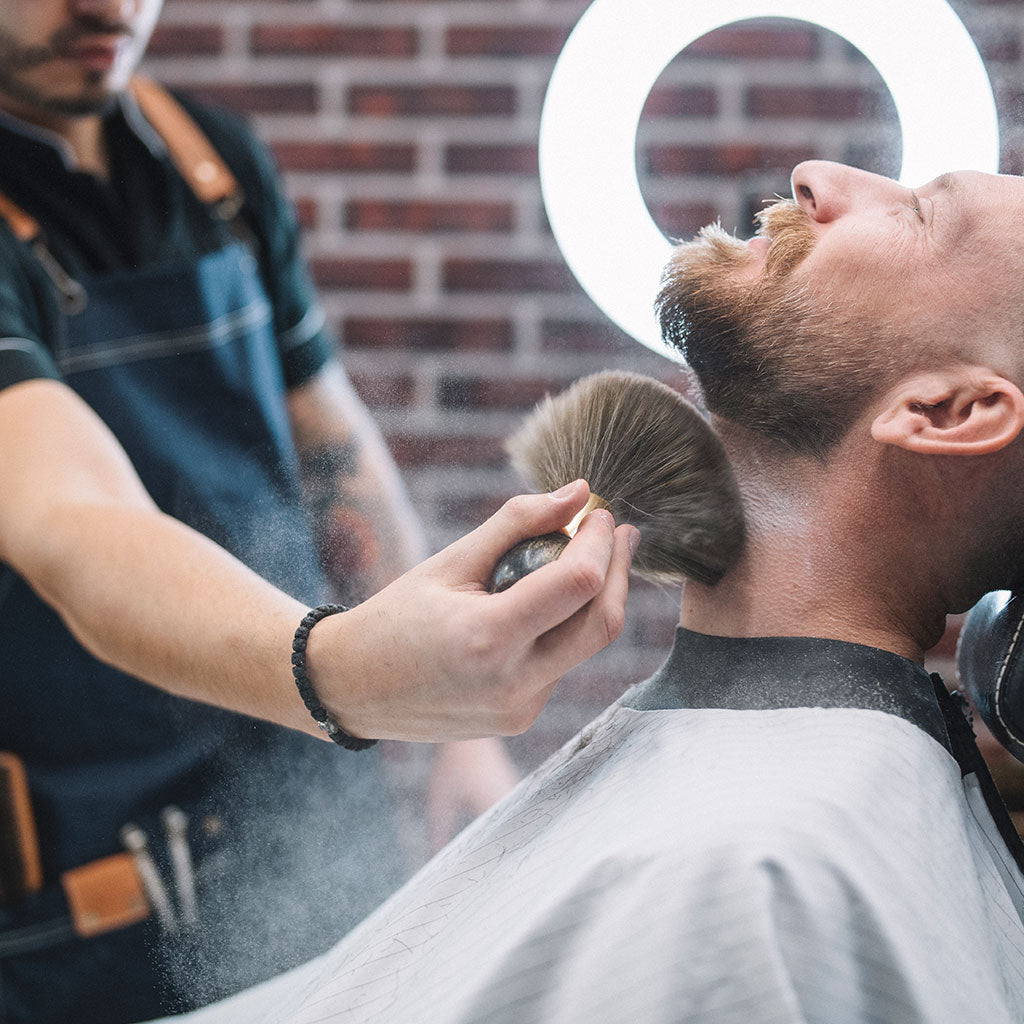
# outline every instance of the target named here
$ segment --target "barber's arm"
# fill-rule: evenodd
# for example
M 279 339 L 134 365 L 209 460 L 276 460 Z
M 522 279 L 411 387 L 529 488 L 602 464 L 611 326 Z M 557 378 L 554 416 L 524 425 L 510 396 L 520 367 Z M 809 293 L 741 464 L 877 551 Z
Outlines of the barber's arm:
M 330 361 L 308 381 L 289 392 L 288 405 L 304 485 L 323 564 L 344 603 L 352 603 L 374 593 L 425 558 L 428 552 L 419 519 L 413 510 L 397 470 L 377 428 L 337 362 Z
M 309 380 L 289 393 L 288 405 L 305 488 L 324 565 L 340 599 L 347 604 L 376 592 L 427 556 L 427 546 L 419 518 L 411 506 L 396 468 L 378 429 L 337 362 L 331 361 Z M 436 751 L 426 800 L 432 844 L 437 849 L 453 834 L 460 823 L 483 812 L 513 787 L 519 775 L 501 740 L 487 738 L 440 745 Z
M 101 420 L 64 383 L 32 378 L 0 392 L 0 559 L 22 575 L 97 657 L 170 692 L 237 710 L 318 735 L 291 679 L 289 657 L 292 634 L 305 609 L 207 539 L 156 509 L 120 446 Z M 514 499 L 481 527 L 405 575 L 352 611 L 324 619 L 310 634 L 306 664 L 319 697 L 347 730 L 361 736 L 431 741 L 521 731 L 534 721 L 559 676 L 606 645 L 622 628 L 632 528 L 614 530 L 606 514 L 592 513 L 559 561 L 532 574 L 502 595 L 486 595 L 483 585 L 497 557 L 515 541 L 565 524 L 587 499 L 582 484 L 557 498 L 543 495 Z

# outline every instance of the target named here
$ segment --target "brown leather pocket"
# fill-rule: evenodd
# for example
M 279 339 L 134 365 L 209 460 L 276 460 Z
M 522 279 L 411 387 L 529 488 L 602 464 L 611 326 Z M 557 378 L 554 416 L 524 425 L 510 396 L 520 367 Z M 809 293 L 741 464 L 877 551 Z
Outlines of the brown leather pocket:
M 20 758 L 11 752 L 0 751 L 0 906 L 10 905 L 30 894 L 37 892 L 42 888 L 43 880 L 39 849 L 25 768 Z
M 121 928 L 145 920 L 151 912 L 132 855 L 126 852 L 112 855 L 66 871 L 61 877 L 75 932 L 81 937 L 86 938 Z

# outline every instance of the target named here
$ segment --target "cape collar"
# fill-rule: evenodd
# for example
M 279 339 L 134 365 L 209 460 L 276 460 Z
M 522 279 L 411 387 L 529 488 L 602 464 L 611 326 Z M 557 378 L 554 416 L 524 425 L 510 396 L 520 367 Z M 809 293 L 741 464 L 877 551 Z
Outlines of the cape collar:
M 953 754 L 945 717 L 938 701 L 934 679 L 921 665 L 888 651 L 843 641 L 810 637 L 737 638 L 710 636 L 678 627 L 670 657 L 655 675 L 624 696 L 622 705 L 638 710 L 693 708 L 756 710 L 788 708 L 852 708 L 876 710 L 899 716 L 923 730 Z
M 639 711 L 690 708 L 761 710 L 789 708 L 852 708 L 882 711 L 897 716 L 920 728 L 944 747 L 958 763 L 962 776 L 975 776 L 998 831 L 1020 870 L 1024 874 L 1024 848 L 977 746 L 961 697 L 949 694 L 939 675 L 929 674 L 921 665 L 887 651 L 843 641 L 809 637 L 728 638 L 703 635 L 678 627 L 669 659 L 655 675 L 626 693 L 619 703 Z

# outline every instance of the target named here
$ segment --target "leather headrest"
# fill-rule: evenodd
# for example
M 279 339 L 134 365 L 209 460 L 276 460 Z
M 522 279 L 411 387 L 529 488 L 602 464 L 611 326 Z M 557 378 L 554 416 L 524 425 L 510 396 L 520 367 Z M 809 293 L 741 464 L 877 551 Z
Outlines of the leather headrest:
M 1015 757 L 1024 763 L 1024 659 L 1021 654 L 1024 643 L 1024 592 L 997 591 L 986 595 L 968 614 L 959 639 L 956 658 L 960 684 L 994 736 Z

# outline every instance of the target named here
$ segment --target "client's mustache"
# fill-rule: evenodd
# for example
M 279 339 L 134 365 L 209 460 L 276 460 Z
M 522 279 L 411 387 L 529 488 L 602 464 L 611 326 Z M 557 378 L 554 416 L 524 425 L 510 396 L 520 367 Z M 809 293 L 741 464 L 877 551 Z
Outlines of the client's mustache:
M 135 34 L 132 26 L 122 21 L 108 19 L 91 15 L 83 15 L 56 31 L 44 45 L 19 47 L 6 40 L 0 44 L 0 60 L 8 70 L 27 70 L 45 63 L 53 59 L 72 55 L 77 44 L 83 39 L 95 36 L 122 36 L 129 38 Z
M 810 216 L 792 199 L 781 199 L 764 208 L 756 215 L 759 236 L 771 238 L 771 243 L 766 262 L 769 273 L 783 276 L 789 273 L 808 255 L 818 239 L 810 225 Z

